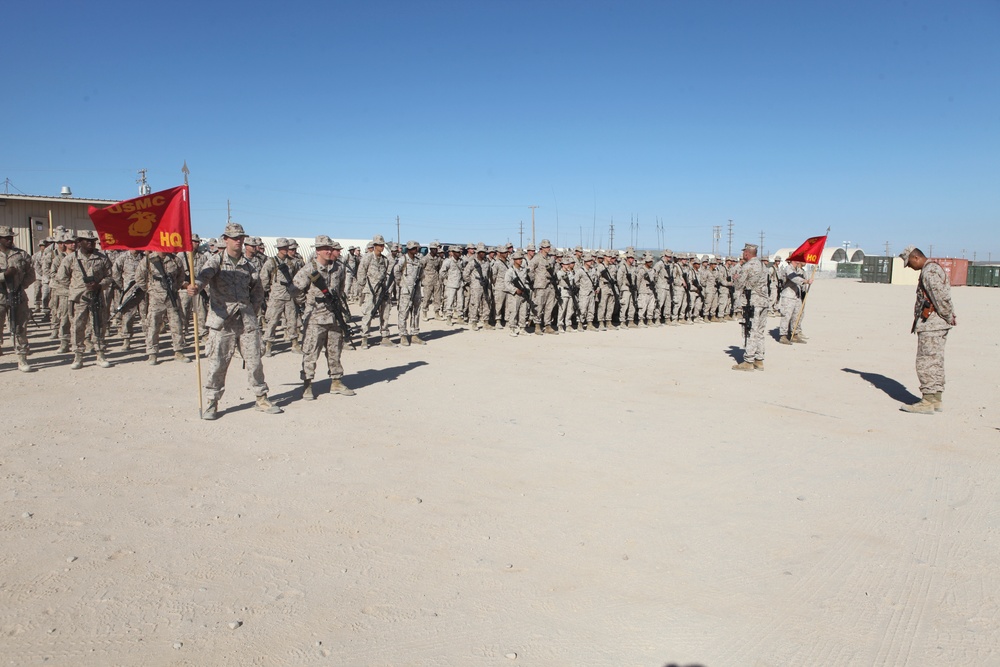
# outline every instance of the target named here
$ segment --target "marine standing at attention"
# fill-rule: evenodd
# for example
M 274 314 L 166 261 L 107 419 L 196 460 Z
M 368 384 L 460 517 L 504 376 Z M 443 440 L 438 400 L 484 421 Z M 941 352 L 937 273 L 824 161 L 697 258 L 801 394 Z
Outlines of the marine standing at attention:
M 922 397 L 921 401 L 912 405 L 903 405 L 900 409 L 905 412 L 929 414 L 943 410 L 942 397 L 945 383 L 944 354 L 948 332 L 957 322 L 951 297 L 949 280 L 943 268 L 936 262 L 929 260 L 922 251 L 910 245 L 900 255 L 907 267 L 920 271 L 911 333 L 916 333 L 918 338 L 915 364 Z

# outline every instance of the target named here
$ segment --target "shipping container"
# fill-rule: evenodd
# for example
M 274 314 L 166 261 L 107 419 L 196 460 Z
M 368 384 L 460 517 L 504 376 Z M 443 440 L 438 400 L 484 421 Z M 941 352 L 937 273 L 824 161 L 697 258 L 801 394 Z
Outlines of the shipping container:
M 841 262 L 837 264 L 836 278 L 841 278 L 860 279 L 862 272 L 862 263 L 857 263 Z
M 861 282 L 866 283 L 891 283 L 893 264 L 893 257 L 887 256 L 866 256 L 862 264 L 861 273 Z
M 967 286 L 976 286 L 1000 287 L 1000 266 L 994 265 L 976 265 L 970 264 L 967 273 Z
M 949 278 L 951 286 L 964 286 L 967 284 L 968 270 L 970 263 L 967 259 L 957 258 L 930 258 L 930 260 L 939 264 L 945 271 Z

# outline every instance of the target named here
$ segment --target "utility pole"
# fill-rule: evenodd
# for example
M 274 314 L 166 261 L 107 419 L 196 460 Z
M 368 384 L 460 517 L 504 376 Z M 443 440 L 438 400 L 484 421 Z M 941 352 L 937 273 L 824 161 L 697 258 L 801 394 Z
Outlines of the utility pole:
M 400 218 L 397 214 L 396 218 L 397 234 L 397 244 L 401 244 L 400 233 Z
M 929 247 L 929 257 L 934 257 L 933 252 L 933 247 L 932 243 Z
M 885 256 L 890 256 L 890 252 L 889 251 L 890 245 L 889 241 L 885 241 Z
M 732 257 L 732 250 L 733 228 L 733 223 L 732 219 L 729 219 L 728 226 L 728 251 L 727 255 Z
M 523 239 L 524 229 L 523 220 L 519 222 L 519 248 L 523 248 L 524 244 L 523 243 Z
M 764 242 L 765 234 L 763 230 L 760 233 L 760 237 L 759 256 L 763 257 L 766 253 L 764 251 Z
M 231 200 L 227 199 L 227 224 L 231 222 L 231 210 L 230 201 Z
M 536 242 L 535 227 L 535 209 L 539 208 L 538 204 L 529 206 L 532 212 L 532 242 L 533 246 Z
M 138 170 L 139 177 L 136 181 L 137 184 L 139 184 L 139 195 L 143 196 L 147 195 L 151 193 L 151 188 L 147 182 L 146 177 L 147 169 L 143 168 Z
M 610 223 L 609 244 L 609 249 L 614 249 L 614 229 L 613 216 Z
M 713 237 L 712 254 L 717 257 L 719 253 L 719 247 L 721 239 L 721 226 L 713 226 Z

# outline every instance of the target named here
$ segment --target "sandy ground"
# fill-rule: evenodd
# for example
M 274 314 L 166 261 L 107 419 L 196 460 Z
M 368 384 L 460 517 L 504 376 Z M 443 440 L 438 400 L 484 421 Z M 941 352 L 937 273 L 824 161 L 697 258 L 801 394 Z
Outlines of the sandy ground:
M 948 341 L 946 411 L 932 416 L 902 414 L 897 405 L 917 398 L 910 319 L 914 288 L 827 279 L 816 283 L 804 321 L 810 344 L 787 347 L 768 341 L 766 372 L 738 373 L 729 370 L 741 339 L 737 323 L 511 339 L 506 333 L 454 331 L 430 321 L 428 346 L 344 353 L 354 398 L 322 394 L 312 404 L 297 400 L 299 356 L 287 351 L 265 362 L 271 392 L 287 409 L 279 416 L 256 413 L 238 359 L 230 370 L 223 417 L 214 423 L 198 421 L 195 365 L 146 366 L 141 352 L 126 354 L 114 368 L 72 371 L 50 342 L 36 339 L 38 373 L 18 373 L 9 354 L 1 359 L 3 423 L 0 439 L 0 665 L 705 665 L 1000 665 L 1000 506 L 997 488 L 1000 415 L 1000 289 L 955 288 L 959 324 Z

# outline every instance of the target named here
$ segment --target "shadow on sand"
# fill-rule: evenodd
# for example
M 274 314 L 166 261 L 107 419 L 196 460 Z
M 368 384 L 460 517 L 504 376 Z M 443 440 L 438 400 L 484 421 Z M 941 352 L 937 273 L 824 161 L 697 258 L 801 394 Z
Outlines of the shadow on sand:
M 842 371 L 848 373 L 856 374 L 876 388 L 882 391 L 888 396 L 895 401 L 907 404 L 914 404 L 919 402 L 920 398 L 911 393 L 905 386 L 895 380 L 879 374 L 860 371 L 848 368 L 843 368 Z

